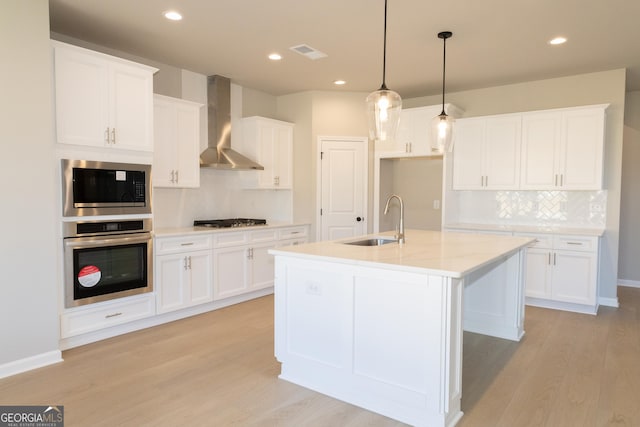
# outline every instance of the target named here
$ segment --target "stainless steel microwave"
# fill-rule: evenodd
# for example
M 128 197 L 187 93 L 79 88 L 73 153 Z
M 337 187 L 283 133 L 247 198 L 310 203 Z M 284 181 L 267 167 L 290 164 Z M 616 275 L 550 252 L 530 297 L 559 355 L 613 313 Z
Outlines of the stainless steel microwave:
M 103 162 L 95 161 L 62 159 L 62 179 L 63 213 L 64 217 L 133 214 L 151 214 L 151 165 Z

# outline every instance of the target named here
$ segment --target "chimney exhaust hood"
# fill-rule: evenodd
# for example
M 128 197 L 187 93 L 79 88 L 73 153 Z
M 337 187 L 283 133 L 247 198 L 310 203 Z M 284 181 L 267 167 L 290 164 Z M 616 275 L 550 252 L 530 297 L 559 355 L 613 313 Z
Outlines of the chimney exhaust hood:
M 264 167 L 239 153 L 231 149 L 231 100 L 230 79 L 215 75 L 207 77 L 207 104 L 208 126 L 208 148 L 200 154 L 200 166 L 219 169 L 234 170 L 264 170 Z

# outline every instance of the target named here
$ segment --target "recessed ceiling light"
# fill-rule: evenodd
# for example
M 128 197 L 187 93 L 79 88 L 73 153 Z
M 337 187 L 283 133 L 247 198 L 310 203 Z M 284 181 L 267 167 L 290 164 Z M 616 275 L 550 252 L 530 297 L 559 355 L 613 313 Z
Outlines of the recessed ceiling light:
M 182 20 L 182 16 L 179 12 L 175 11 L 167 11 L 163 13 L 164 17 L 170 20 L 177 21 Z
M 558 37 L 551 39 L 549 42 L 549 44 L 554 45 L 559 45 L 564 43 L 568 40 L 564 37 Z
M 281 55 L 277 53 L 273 53 L 269 55 L 268 58 L 273 61 L 277 61 L 282 59 Z
M 334 81 L 334 84 L 337 85 L 345 85 L 346 83 L 346 81 L 342 80 L 338 80 Z

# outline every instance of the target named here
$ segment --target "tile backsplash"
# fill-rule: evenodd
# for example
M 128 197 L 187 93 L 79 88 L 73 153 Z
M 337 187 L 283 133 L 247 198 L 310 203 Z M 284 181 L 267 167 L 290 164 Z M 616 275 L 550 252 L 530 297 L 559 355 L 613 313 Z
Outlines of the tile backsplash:
M 606 221 L 606 190 L 600 191 L 463 191 L 451 192 L 457 199 L 457 213 L 448 212 L 449 222 L 496 224 L 542 225 L 559 226 L 590 227 L 605 227 Z

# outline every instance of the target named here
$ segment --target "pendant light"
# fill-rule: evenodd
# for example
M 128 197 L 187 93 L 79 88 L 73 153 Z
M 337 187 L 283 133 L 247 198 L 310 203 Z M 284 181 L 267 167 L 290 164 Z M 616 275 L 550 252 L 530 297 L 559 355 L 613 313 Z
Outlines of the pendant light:
M 387 88 L 385 83 L 386 71 L 386 47 L 387 13 L 387 0 L 385 0 L 384 19 L 384 39 L 383 64 L 382 85 L 378 90 L 371 93 L 366 99 L 366 104 L 370 138 L 377 141 L 381 141 L 394 140 L 398 128 L 402 106 L 402 100 L 398 93 Z
M 445 74 L 446 68 L 446 40 L 452 36 L 452 32 L 448 31 L 445 31 L 438 33 L 438 38 L 443 39 L 443 62 L 442 85 L 442 110 L 440 114 L 432 119 L 431 129 L 432 135 L 432 151 L 438 153 L 451 152 L 453 148 L 453 130 L 454 118 L 447 115 L 445 111 Z

